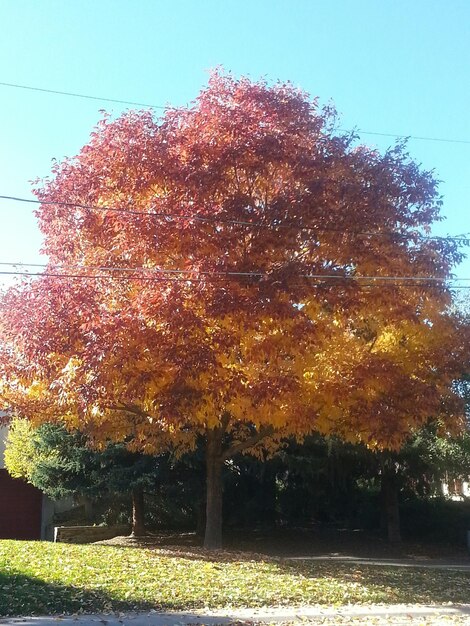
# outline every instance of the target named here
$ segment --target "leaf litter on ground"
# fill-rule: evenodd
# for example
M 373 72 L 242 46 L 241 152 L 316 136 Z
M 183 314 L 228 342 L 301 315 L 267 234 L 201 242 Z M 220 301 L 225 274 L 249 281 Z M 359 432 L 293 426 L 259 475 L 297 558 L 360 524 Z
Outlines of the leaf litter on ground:
M 142 610 L 169 610 L 186 611 L 196 609 L 322 605 L 419 603 L 424 604 L 461 603 L 469 600 L 470 573 L 430 569 L 378 567 L 334 562 L 294 561 L 238 552 L 207 553 L 201 549 L 161 550 L 146 548 L 133 549 L 106 545 L 76 545 L 42 542 L 0 541 L 0 615 L 25 615 L 87 613 Z

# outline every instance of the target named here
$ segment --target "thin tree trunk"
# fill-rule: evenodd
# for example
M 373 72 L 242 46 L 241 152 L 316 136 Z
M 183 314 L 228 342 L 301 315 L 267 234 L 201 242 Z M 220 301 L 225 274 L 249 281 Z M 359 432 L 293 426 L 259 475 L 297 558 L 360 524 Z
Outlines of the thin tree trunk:
M 94 514 L 94 505 L 92 499 L 87 496 L 81 496 L 79 499 L 80 504 L 83 506 L 84 514 L 87 523 L 92 523 Z
M 400 518 L 398 496 L 398 486 L 396 476 L 389 470 L 384 468 L 381 480 L 381 491 L 382 517 L 384 529 L 386 533 L 387 538 L 390 543 L 401 543 Z
M 206 457 L 206 522 L 204 543 L 204 547 L 209 550 L 214 550 L 221 549 L 222 545 L 222 509 L 223 487 L 222 481 L 223 455 L 222 447 L 223 429 L 219 428 L 207 430 Z
M 137 537 L 144 536 L 146 533 L 144 517 L 144 495 L 142 487 L 135 487 L 132 492 L 132 503 L 133 507 L 132 516 L 132 529 L 131 536 Z

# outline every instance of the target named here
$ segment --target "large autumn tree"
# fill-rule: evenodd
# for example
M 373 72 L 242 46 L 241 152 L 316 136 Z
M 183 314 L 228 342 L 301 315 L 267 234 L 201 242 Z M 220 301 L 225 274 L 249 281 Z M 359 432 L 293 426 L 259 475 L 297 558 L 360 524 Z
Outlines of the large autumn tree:
M 462 357 L 455 319 L 445 313 L 451 299 L 445 282 L 460 254 L 454 242 L 423 237 L 439 215 L 440 202 L 434 178 L 411 160 L 401 144 L 384 153 L 357 144 L 356 137 L 335 132 L 337 115 L 289 84 L 240 81 L 216 71 L 191 107 L 167 110 L 159 119 L 147 111 L 131 111 L 114 120 L 104 117 L 79 155 L 54 166 L 53 175 L 38 187 L 38 217 L 50 263 L 45 275 L 11 289 L 2 300 L 2 393 L 6 406 L 33 421 L 59 421 L 86 432 L 99 443 L 110 439 L 131 441 L 134 448 L 153 453 L 169 446 L 186 449 L 202 436 L 206 446 L 207 490 L 206 547 L 221 546 L 222 465 L 234 453 L 274 446 L 277 437 L 315 430 L 378 446 L 396 446 L 431 414 L 445 413 L 449 427 L 457 424 L 462 411 L 449 383 Z

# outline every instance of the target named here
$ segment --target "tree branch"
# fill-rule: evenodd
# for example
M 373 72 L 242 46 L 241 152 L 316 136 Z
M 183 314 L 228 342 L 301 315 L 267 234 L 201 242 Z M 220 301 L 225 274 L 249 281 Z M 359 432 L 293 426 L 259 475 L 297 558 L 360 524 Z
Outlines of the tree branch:
M 274 428 L 270 426 L 266 426 L 268 427 L 260 428 L 259 432 L 245 440 L 237 443 L 231 446 L 225 450 L 222 457 L 225 462 L 227 460 L 236 454 L 242 452 L 247 449 L 254 446 L 260 442 L 274 433 Z
M 228 412 L 224 412 L 221 417 L 221 425 L 220 427 L 222 431 L 224 434 L 227 430 L 228 426 L 230 422 L 230 415 Z
M 120 405 L 112 405 L 105 407 L 111 410 L 127 412 L 134 415 L 147 419 L 153 419 L 155 417 L 146 412 L 141 410 L 137 405 L 128 405 L 122 404 Z

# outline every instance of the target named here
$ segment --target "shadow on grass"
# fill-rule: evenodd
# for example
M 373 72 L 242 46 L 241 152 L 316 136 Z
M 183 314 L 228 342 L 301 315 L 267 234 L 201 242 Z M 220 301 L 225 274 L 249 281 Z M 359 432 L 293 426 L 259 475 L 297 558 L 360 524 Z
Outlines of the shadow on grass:
M 224 550 L 217 553 L 215 558 L 228 561 L 239 560 L 245 552 L 248 558 L 278 558 L 327 555 L 334 556 L 353 556 L 357 558 L 416 558 L 422 560 L 435 558 L 446 559 L 468 559 L 468 552 L 465 545 L 453 545 L 433 542 L 422 544 L 414 542 L 404 542 L 400 544 L 391 544 L 384 540 L 379 533 L 370 531 L 352 530 L 323 527 L 307 528 L 274 528 L 262 530 L 247 530 L 228 529 L 224 534 Z M 118 537 L 101 543 L 108 545 L 120 545 L 124 547 L 139 547 L 175 553 L 175 556 L 185 556 L 210 561 L 214 560 L 213 556 L 202 549 L 202 539 L 193 532 L 158 531 L 141 538 Z M 235 554 L 235 560 L 230 554 Z
M 332 555 L 380 558 L 441 558 L 445 559 L 468 558 L 468 552 L 465 542 L 459 544 L 431 541 L 420 542 L 407 540 L 397 544 L 388 542 L 378 531 L 355 529 L 335 528 L 320 525 L 313 527 L 281 528 L 277 527 L 264 530 L 263 529 L 246 531 L 234 529 L 228 529 L 224 536 L 226 549 L 245 550 L 279 557 Z
M 115 598 L 99 589 L 93 590 L 53 583 L 15 572 L 0 572 L 0 625 L 6 622 L 5 618 L 21 618 L 20 623 L 26 626 L 29 622 L 35 626 L 48 625 L 58 622 L 63 626 L 75 626 L 83 621 L 89 626 L 90 620 L 86 617 L 94 615 L 99 617 L 98 623 L 120 626 L 124 623 L 121 618 L 127 616 L 136 620 L 140 613 L 139 624 L 150 625 L 154 622 L 168 624 L 175 623 L 196 626 L 200 624 L 207 626 L 251 626 L 252 622 L 239 621 L 227 610 L 227 615 L 209 616 L 195 612 L 180 610 L 173 610 L 167 605 L 130 598 L 126 601 Z
M 470 573 L 416 568 L 398 568 L 339 563 L 335 562 L 289 561 L 241 553 L 210 554 L 210 564 L 193 563 L 202 555 L 186 552 L 187 548 L 180 546 L 177 552 L 154 552 L 156 558 L 149 557 L 147 550 L 128 559 L 129 551 L 117 551 L 99 546 L 69 550 L 56 544 L 49 546 L 39 546 L 44 553 L 33 571 L 44 571 L 44 577 L 56 578 L 48 583 L 33 574 L 22 574 L 22 562 L 14 563 L 14 550 L 6 560 L 0 575 L 0 615 L 9 616 L 86 613 L 100 613 L 161 610 L 191 611 L 192 623 L 198 623 L 196 612 L 199 607 L 251 606 L 357 604 L 379 603 L 394 604 L 417 603 L 421 604 L 464 603 L 469 602 Z M 60 583 L 61 569 L 73 559 L 78 559 L 77 578 L 69 578 L 67 583 Z M 61 558 L 52 573 L 53 553 Z M 85 573 L 78 585 L 78 571 L 83 568 Z M 176 555 L 181 561 L 172 561 Z M 30 557 L 25 553 L 23 562 Z
M 280 560 L 276 557 L 254 552 L 244 551 L 235 551 L 237 549 L 207 550 L 198 543 L 194 533 L 188 533 L 186 542 L 182 542 L 179 535 L 171 535 L 165 536 L 149 535 L 141 537 L 123 536 L 95 543 L 91 545 L 121 548 L 142 549 L 153 551 L 158 556 L 216 563 L 231 563 L 255 560 L 273 562 Z
M 387 565 L 382 566 L 328 561 L 294 561 L 255 553 L 224 551 L 208 551 L 196 546 L 167 545 L 146 543 L 140 547 L 152 551 L 158 559 L 177 558 L 186 561 L 203 561 L 221 566 L 220 586 L 227 589 L 227 602 L 237 604 L 244 599 L 238 597 L 236 585 L 230 590 L 236 570 L 231 575 L 224 571 L 223 565 L 241 565 L 239 577 L 253 576 L 253 585 L 244 598 L 246 606 L 260 605 L 262 596 L 266 592 L 267 603 L 272 605 L 301 604 L 333 604 L 345 602 L 394 604 L 403 603 L 435 604 L 446 603 L 469 603 L 470 572 L 414 567 L 401 568 Z M 195 586 L 194 598 L 202 599 Z M 220 606 L 223 598 L 219 597 L 215 606 Z M 256 563 L 260 563 L 260 570 L 255 572 Z M 254 568 L 245 569 L 251 562 Z M 272 589 L 277 589 L 278 593 L 272 595 Z M 258 587 L 261 593 L 256 593 Z
M 145 610 L 154 608 L 154 605 L 143 602 L 124 601 L 116 600 L 100 590 L 90 590 L 79 587 L 67 586 L 56 583 L 47 582 L 34 577 L 15 572 L 8 572 L 2 571 L 0 575 L 0 616 L 23 616 L 56 614 L 65 614 L 135 610 Z
M 436 604 L 451 603 L 464 604 L 470 602 L 470 572 L 413 567 L 405 568 L 385 566 L 373 566 L 342 563 L 301 561 L 293 562 L 284 561 L 280 567 L 283 573 L 310 579 L 328 579 L 339 584 L 348 583 L 365 588 L 370 592 L 370 599 L 366 602 L 371 602 L 395 604 Z

